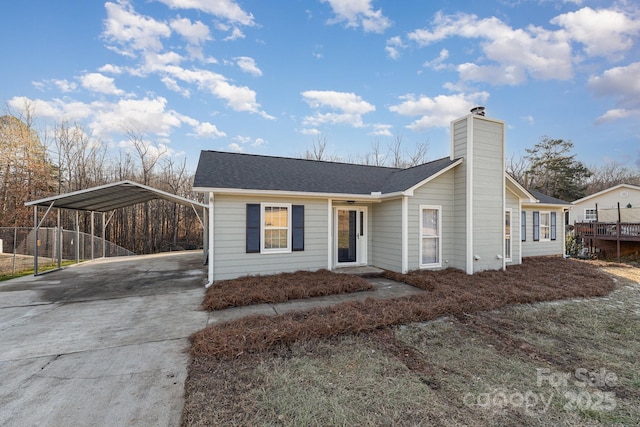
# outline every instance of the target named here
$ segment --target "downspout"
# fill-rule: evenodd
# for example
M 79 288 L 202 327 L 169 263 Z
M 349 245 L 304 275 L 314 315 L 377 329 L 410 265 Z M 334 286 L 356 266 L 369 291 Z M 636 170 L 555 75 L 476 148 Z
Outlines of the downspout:
M 332 237 L 333 223 L 332 219 L 333 213 L 332 203 L 332 199 L 328 199 L 327 202 L 327 268 L 329 271 L 333 271 L 333 259 L 332 255 L 334 250 L 334 243 Z
M 402 248 L 401 257 L 401 269 L 403 274 L 407 273 L 409 268 L 408 255 L 408 196 L 403 195 L 402 200 L 401 214 L 402 218 L 401 231 L 402 236 L 401 239 Z
M 208 198 L 209 209 L 208 216 L 208 264 L 207 262 L 208 270 L 208 280 L 204 288 L 209 288 L 213 284 L 214 280 L 214 193 L 210 191 Z

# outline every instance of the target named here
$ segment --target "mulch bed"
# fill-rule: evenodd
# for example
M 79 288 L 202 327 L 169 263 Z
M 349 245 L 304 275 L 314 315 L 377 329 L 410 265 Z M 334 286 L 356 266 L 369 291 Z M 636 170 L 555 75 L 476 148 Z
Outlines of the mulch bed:
M 302 299 L 321 296 L 370 290 L 374 287 L 365 280 L 359 277 L 346 274 L 340 274 L 325 270 L 313 271 L 315 272 L 306 271 L 260 276 L 247 276 L 235 279 L 216 282 L 206 292 L 203 305 L 203 309 L 211 311 L 232 307 L 251 305 L 263 303 L 278 303 L 296 299 Z
M 573 298 L 582 298 L 606 295 L 614 288 L 615 284 L 612 278 L 587 262 L 557 257 L 529 258 L 521 265 L 508 267 L 507 271 L 490 271 L 468 275 L 462 271 L 451 269 L 440 271 L 417 271 L 405 275 L 387 272 L 386 276 L 391 279 L 405 282 L 425 290 L 424 294 L 387 300 L 370 299 L 360 302 L 348 302 L 331 307 L 274 316 L 257 315 L 222 324 L 212 325 L 192 335 L 192 356 L 197 357 L 208 357 L 220 359 L 234 358 L 243 354 L 267 350 L 281 344 L 312 337 L 325 337 L 339 334 L 365 332 L 383 328 L 391 325 L 430 320 L 444 316 L 459 316 L 470 313 L 495 309 L 507 305 Z

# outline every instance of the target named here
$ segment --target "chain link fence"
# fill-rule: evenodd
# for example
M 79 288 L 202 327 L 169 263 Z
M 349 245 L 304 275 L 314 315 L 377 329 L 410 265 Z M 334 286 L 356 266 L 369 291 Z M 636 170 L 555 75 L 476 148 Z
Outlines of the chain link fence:
M 11 274 L 33 268 L 34 262 L 34 248 L 35 232 L 33 227 L 0 227 L 0 274 Z M 68 230 L 62 230 L 61 260 L 79 261 L 103 257 L 103 253 L 107 257 L 136 255 L 135 253 L 96 236 L 85 233 Z M 38 229 L 38 266 L 57 264 L 58 260 L 58 251 L 60 246 L 58 242 L 59 236 L 57 228 L 43 228 Z

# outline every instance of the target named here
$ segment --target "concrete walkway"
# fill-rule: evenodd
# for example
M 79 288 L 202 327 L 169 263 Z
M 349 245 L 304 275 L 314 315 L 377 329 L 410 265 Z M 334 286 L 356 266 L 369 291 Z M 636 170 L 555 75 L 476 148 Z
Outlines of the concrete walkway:
M 282 303 L 268 304 L 263 304 L 241 307 L 237 307 L 210 312 L 208 323 L 209 325 L 231 321 L 250 315 L 262 314 L 265 315 L 277 315 L 293 311 L 302 311 L 309 310 L 313 308 L 326 307 L 349 301 L 361 301 L 369 298 L 388 299 L 418 294 L 424 291 L 409 285 L 382 278 L 375 277 L 365 279 L 374 285 L 374 289 L 370 291 L 365 291 L 345 294 L 331 295 L 320 297 L 290 301 Z
M 208 314 L 199 310 L 204 292 L 205 272 L 202 266 L 202 252 L 139 257 L 113 258 L 83 264 L 37 277 L 30 276 L 0 283 L 0 426 L 179 426 L 184 403 L 184 383 L 187 376 L 189 336 L 206 325 Z
M 188 366 L 188 336 L 208 325 L 229 321 L 252 314 L 276 315 L 296 310 L 304 310 L 371 298 L 392 298 L 424 292 L 410 286 L 380 278 L 367 279 L 375 285 L 375 290 L 292 301 L 278 304 L 265 304 L 208 312 L 200 311 L 206 281 L 201 252 L 183 252 L 148 256 L 104 259 L 36 277 L 30 276 L 0 283 L 0 426 L 179 426 L 184 403 L 184 387 Z

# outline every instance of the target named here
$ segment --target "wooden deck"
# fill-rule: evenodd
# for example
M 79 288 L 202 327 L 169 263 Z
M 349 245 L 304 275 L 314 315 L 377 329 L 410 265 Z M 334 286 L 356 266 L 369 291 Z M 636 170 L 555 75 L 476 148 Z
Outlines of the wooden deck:
M 592 222 L 584 222 L 580 223 L 575 223 L 575 232 L 578 237 L 597 239 L 601 240 L 640 241 L 640 223 L 630 223 Z

